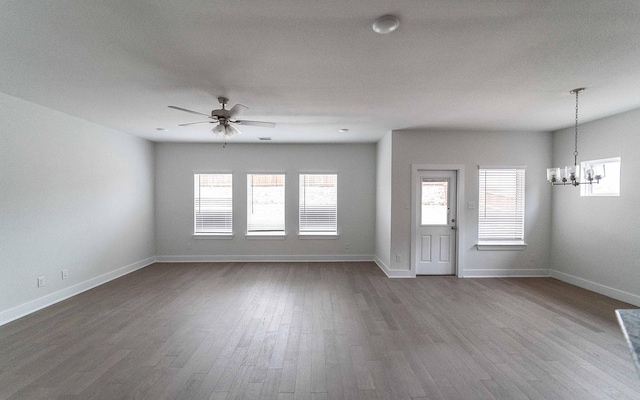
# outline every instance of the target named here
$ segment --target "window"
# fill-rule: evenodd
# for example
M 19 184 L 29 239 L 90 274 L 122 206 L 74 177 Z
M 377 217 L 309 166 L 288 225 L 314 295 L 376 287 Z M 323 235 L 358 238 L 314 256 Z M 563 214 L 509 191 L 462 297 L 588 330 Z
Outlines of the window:
M 232 235 L 232 174 L 194 174 L 194 234 Z
M 500 246 L 519 245 L 524 245 L 524 211 L 525 189 L 525 169 L 520 167 L 479 167 L 479 199 L 478 250 L 481 245 L 496 245 Z
M 284 235 L 285 231 L 285 174 L 247 174 L 247 235 Z
M 302 235 L 337 235 L 337 174 L 300 174 L 299 179 L 299 233 Z
M 581 162 L 581 169 L 583 173 L 581 181 L 586 182 L 588 171 L 591 171 L 593 177 L 600 174 L 601 178 L 598 184 L 594 183 L 590 185 L 588 184 L 580 185 L 581 196 L 620 196 L 620 177 L 621 157 L 611 158 Z
M 421 225 L 447 225 L 449 209 L 448 204 L 448 196 L 449 180 L 445 179 L 440 179 L 422 178 L 421 185 Z

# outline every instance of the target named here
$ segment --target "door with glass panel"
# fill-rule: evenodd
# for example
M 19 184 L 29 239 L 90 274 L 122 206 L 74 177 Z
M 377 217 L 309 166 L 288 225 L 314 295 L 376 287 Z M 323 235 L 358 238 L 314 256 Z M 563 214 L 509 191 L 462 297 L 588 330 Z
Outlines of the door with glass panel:
M 414 214 L 418 219 L 414 245 L 415 262 L 417 275 L 448 275 L 455 274 L 456 218 L 456 171 L 442 170 L 431 170 L 427 171 L 419 171 L 415 184 L 417 188 L 416 193 L 418 198 L 414 202 L 416 209 Z

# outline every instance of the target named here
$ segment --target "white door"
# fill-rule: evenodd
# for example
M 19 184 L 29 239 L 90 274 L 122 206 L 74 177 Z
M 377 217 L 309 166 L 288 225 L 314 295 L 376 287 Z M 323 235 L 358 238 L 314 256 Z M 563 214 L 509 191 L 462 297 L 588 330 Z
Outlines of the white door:
M 428 171 L 418 171 L 417 178 L 415 182 L 417 198 L 412 202 L 414 203 L 417 228 L 414 236 L 416 275 L 448 275 L 455 274 L 456 266 L 455 256 L 456 234 L 456 177 L 457 171 L 443 170 L 430 170 Z

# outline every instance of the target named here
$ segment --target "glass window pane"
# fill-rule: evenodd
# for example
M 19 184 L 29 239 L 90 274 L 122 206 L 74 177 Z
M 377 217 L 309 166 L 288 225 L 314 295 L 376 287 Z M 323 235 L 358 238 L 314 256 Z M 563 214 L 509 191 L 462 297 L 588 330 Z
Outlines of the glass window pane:
M 299 174 L 299 232 L 302 234 L 337 234 L 337 174 Z
M 621 157 L 615 158 L 587 161 L 581 163 L 581 167 L 583 172 L 582 181 L 587 181 L 587 176 L 590 171 L 593 176 L 602 176 L 598 183 L 594 180 L 592 185 L 587 184 L 581 185 L 581 196 L 620 196 L 620 171 Z
M 446 180 L 429 180 L 423 179 L 421 187 L 421 225 L 446 225 L 448 216 L 448 186 L 449 182 Z
M 285 227 L 285 175 L 281 174 L 247 174 L 247 232 L 259 234 L 284 233 Z
M 194 174 L 194 233 L 199 234 L 232 234 L 232 174 Z

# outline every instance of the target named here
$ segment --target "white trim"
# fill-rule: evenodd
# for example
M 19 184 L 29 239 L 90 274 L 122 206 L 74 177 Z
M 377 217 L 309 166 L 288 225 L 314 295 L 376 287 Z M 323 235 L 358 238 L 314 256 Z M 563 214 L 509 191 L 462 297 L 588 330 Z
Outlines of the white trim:
M 410 269 L 410 273 L 414 278 L 417 272 L 416 259 L 415 240 L 417 236 L 417 225 L 416 205 L 413 203 L 416 201 L 417 191 L 415 182 L 419 171 L 432 170 L 449 170 L 456 171 L 456 180 L 457 184 L 456 191 L 457 200 L 456 211 L 457 215 L 456 230 L 456 275 L 462 278 L 462 271 L 464 271 L 464 251 L 462 251 L 462 244 L 464 243 L 465 211 L 465 173 L 465 164 L 412 164 L 411 181 L 411 220 Z
M 259 234 L 253 233 L 247 233 L 245 234 L 245 238 L 251 240 L 285 240 L 287 235 L 283 231 L 282 233 L 278 232 L 270 234 L 261 233 Z
M 298 262 L 337 262 L 360 261 L 374 261 L 374 256 L 369 254 L 359 255 L 337 255 L 178 255 L 156 256 L 156 262 L 285 262 L 289 261 Z
M 570 284 L 595 292 L 612 298 L 618 300 L 640 307 L 640 295 L 627 292 L 591 281 L 578 277 L 555 270 L 551 270 L 551 277 Z
M 463 278 L 492 278 L 515 277 L 550 277 L 550 269 L 465 269 Z
M 525 169 L 528 167 L 525 165 L 480 165 L 479 164 L 478 169 Z
M 388 268 L 388 267 L 379 257 L 375 256 L 374 261 L 378 266 L 385 274 L 389 278 L 415 278 L 415 274 L 411 274 L 411 271 L 407 270 L 392 270 Z
M 0 312 L 0 326 L 69 298 L 123 276 L 148 266 L 156 262 L 155 257 L 151 257 L 136 262 L 77 284 L 28 302 L 7 310 Z
M 479 242 L 474 246 L 480 251 L 521 251 L 526 249 L 527 244 L 521 241 L 511 242 L 505 242 L 496 241 L 493 243 L 487 241 L 483 242 Z
M 322 240 L 327 239 L 332 239 L 334 240 L 339 238 L 338 234 L 332 233 L 328 234 L 316 233 L 309 233 L 311 234 L 303 233 L 298 233 L 298 238 L 304 240 L 309 240 L 313 239 L 314 240 L 318 239 Z
M 192 237 L 196 240 L 205 240 L 209 239 L 220 240 L 231 240 L 235 237 L 234 236 L 233 234 L 193 234 Z

